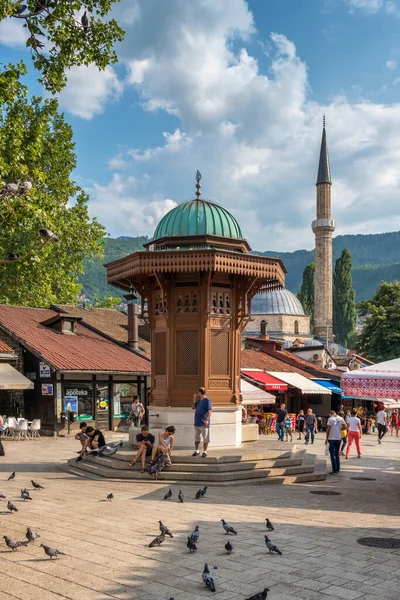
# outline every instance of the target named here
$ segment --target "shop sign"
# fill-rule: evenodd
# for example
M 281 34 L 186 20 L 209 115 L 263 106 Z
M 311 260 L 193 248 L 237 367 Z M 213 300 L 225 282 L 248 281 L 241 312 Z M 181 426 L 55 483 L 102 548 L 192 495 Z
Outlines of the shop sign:
M 53 395 L 53 384 L 42 384 L 42 395 Z
M 77 412 L 78 410 L 78 398 L 75 396 L 64 396 L 64 412 Z
M 65 388 L 66 395 L 79 397 L 80 396 L 87 396 L 92 394 L 92 390 L 89 388 Z
M 118 414 L 114 414 L 113 417 L 115 419 L 124 419 L 128 418 L 130 413 L 120 413 Z
M 83 414 L 79 415 L 78 414 L 77 421 L 92 421 L 93 419 L 93 415 Z
M 125 397 L 129 394 L 130 388 L 125 384 L 123 384 L 120 389 L 121 394 L 124 398 Z
M 39 368 L 40 378 L 46 378 L 51 377 L 51 371 L 50 366 L 43 362 L 40 362 L 39 364 Z

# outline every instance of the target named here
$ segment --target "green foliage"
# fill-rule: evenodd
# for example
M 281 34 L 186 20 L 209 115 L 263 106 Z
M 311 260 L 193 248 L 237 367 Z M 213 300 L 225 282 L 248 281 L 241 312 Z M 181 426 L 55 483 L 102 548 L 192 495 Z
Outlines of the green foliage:
M 380 286 L 373 298 L 368 301 L 362 301 L 357 305 L 361 315 L 366 317 L 363 329 L 358 338 L 357 348 L 359 352 L 363 353 L 366 357 L 375 362 L 394 359 L 400 357 L 400 282 L 391 283 L 383 282 Z
M 26 44 L 31 51 L 34 65 L 41 73 L 40 82 L 51 92 L 59 92 L 66 84 L 66 72 L 74 66 L 94 64 L 103 71 L 107 65 L 117 62 L 114 45 L 123 39 L 124 32 L 113 19 L 108 18 L 114 4 L 121 0 L 0 0 L 0 20 L 11 18 L 21 20 L 29 35 Z M 84 11 L 88 20 L 82 19 Z
M 122 237 L 115 239 L 106 239 L 104 242 L 104 259 L 98 256 L 91 260 L 85 260 L 84 265 L 84 273 L 78 278 L 83 287 L 83 291 L 90 300 L 96 297 L 102 298 L 120 293 L 122 299 L 122 292 L 115 287 L 107 284 L 106 275 L 106 271 L 103 265 L 123 257 L 140 250 L 144 250 L 143 245 L 148 241 L 148 237 L 139 237 L 135 238 L 126 237 Z
M 333 276 L 333 331 L 337 343 L 347 347 L 350 339 L 356 327 L 357 319 L 355 301 L 355 292 L 352 285 L 351 267 L 352 269 L 351 254 L 346 247 L 342 252 L 341 256 L 336 261 Z
M 306 314 L 311 316 L 311 329 L 313 328 L 314 314 L 314 290 L 315 268 L 315 263 L 312 262 L 308 264 L 304 270 L 303 275 L 303 279 L 299 295 L 299 299 L 303 307 Z
M 95 219 L 90 220 L 87 207 L 88 197 L 69 177 L 76 165 L 71 129 L 59 112 L 56 100 L 33 97 L 29 102 L 27 98 L 27 90 L 18 79 L 24 71 L 23 66 L 11 66 L 0 72 L 0 187 L 7 183 L 30 181 L 33 187 L 28 193 L 2 194 L 0 198 L 0 303 L 36 306 L 48 306 L 51 302 L 72 303 L 80 290 L 80 285 L 75 283 L 83 268 L 83 259 L 101 253 L 101 240 L 105 230 Z M 46 228 L 57 234 L 60 241 L 45 243 L 39 234 L 40 228 Z M 4 262 L 9 253 L 18 253 L 21 259 L 16 262 Z
M 333 240 L 333 260 L 338 259 L 344 248 L 348 248 L 351 254 L 353 267 L 353 283 L 357 301 L 370 298 L 374 293 L 382 280 L 393 280 L 399 278 L 399 266 L 395 269 L 388 267 L 400 262 L 400 231 L 380 234 L 336 236 Z M 288 270 L 286 278 L 286 287 L 293 291 L 299 290 L 302 282 L 302 274 L 306 266 L 314 260 L 314 251 L 300 250 L 293 252 L 266 251 L 261 254 L 268 256 L 278 256 L 282 258 Z

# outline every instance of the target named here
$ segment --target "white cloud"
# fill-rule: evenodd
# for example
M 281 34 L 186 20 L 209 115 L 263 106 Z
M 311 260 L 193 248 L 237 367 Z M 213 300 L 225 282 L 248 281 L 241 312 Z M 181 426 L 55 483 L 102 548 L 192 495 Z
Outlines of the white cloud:
M 386 63 L 387 68 L 389 68 L 391 70 L 395 70 L 397 68 L 397 64 L 396 61 L 392 60 L 388 60 Z
M 375 14 L 382 10 L 389 16 L 393 16 L 400 17 L 400 10 L 396 0 L 343 0 L 348 6 L 351 12 L 353 12 L 357 10 L 361 10 L 370 15 Z
M 102 113 L 107 103 L 119 98 L 123 89 L 123 85 L 119 80 L 114 70 L 110 67 L 106 67 L 102 72 L 94 65 L 87 67 L 73 67 L 68 73 L 68 83 L 59 96 L 60 106 L 72 114 L 88 120 L 92 119 L 94 116 Z
M 236 216 L 245 235 L 255 249 L 287 250 L 314 246 L 310 223 L 315 217 L 315 184 L 322 124 L 322 114 L 326 113 L 333 182 L 333 215 L 337 222 L 337 234 L 400 229 L 398 202 L 400 191 L 400 106 L 360 101 L 352 104 L 346 97 L 336 97 L 324 106 L 311 100 L 306 64 L 298 55 L 294 43 L 279 32 L 273 33 L 268 41 L 268 66 L 264 69 L 248 49 L 247 40 L 256 36 L 252 16 L 244 0 L 213 0 L 169 0 L 168 7 L 156 0 L 127 0 L 119 6 L 129 23 L 120 54 L 130 70 L 126 85 L 132 85 L 140 93 L 145 111 L 161 111 L 172 114 L 179 123 L 164 134 L 164 141 L 157 147 L 123 149 L 108 163 L 113 173 L 109 185 L 94 187 L 92 210 L 114 235 L 152 234 L 159 218 L 175 203 L 195 197 L 194 178 L 197 168 L 202 172 L 202 196 L 221 203 Z M 358 2 L 358 7 L 366 9 L 367 3 Z
M 26 29 L 23 29 L 22 22 L 15 19 L 9 18 L 10 19 L 5 19 L 0 22 L 0 43 L 7 46 L 12 47 L 18 47 L 25 46 L 26 41 L 28 37 Z

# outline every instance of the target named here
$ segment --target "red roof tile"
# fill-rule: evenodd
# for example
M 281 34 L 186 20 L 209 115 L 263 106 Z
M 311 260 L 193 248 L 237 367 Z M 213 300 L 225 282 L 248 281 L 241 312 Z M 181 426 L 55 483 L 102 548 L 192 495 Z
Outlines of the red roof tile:
M 126 344 L 128 340 L 128 334 L 127 330 L 128 322 L 128 318 L 127 314 L 115 309 L 93 308 L 85 308 L 68 305 L 62 305 L 58 304 L 50 307 L 56 310 L 60 308 L 60 312 L 69 312 L 81 316 L 85 324 L 110 337 L 116 341 L 121 343 Z M 142 352 L 149 360 L 151 356 L 151 347 L 150 342 L 139 336 L 139 346 L 138 351 Z
M 99 371 L 128 373 L 150 373 L 150 361 L 132 352 L 109 340 L 80 323 L 76 327 L 76 334 L 62 334 L 42 325 L 42 322 L 57 315 L 54 310 L 0 305 L 0 326 L 16 337 L 25 345 L 39 355 L 55 369 L 69 371 Z
M 254 350 L 243 350 L 241 353 L 241 368 L 254 368 L 263 369 L 267 371 L 284 372 L 291 372 L 300 374 L 307 378 L 311 379 L 312 375 L 301 369 L 287 363 L 287 362 L 276 357 L 271 356 L 262 351 Z
M 1 339 L 0 341 L 0 353 L 14 353 L 13 349 L 4 342 Z

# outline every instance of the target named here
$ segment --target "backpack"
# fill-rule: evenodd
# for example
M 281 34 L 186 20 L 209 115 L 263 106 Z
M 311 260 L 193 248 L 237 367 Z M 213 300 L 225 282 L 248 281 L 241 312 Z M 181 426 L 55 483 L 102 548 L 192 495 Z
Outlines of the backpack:
M 157 479 L 160 472 L 165 468 L 166 464 L 168 461 L 168 456 L 169 455 L 161 453 L 163 454 L 159 454 L 155 461 L 148 467 L 147 471 L 149 475 L 154 476 L 156 480 Z

